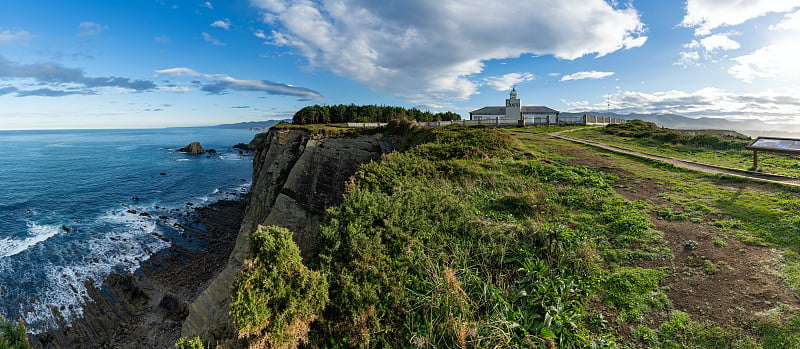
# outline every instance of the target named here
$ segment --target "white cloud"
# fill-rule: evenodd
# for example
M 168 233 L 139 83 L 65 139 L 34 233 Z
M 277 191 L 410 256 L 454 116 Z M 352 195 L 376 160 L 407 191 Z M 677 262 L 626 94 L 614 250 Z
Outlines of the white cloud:
M 760 119 L 765 121 L 790 118 L 795 120 L 800 113 L 800 95 L 794 92 L 767 91 L 769 92 L 747 94 L 735 93 L 716 88 L 706 88 L 691 92 L 674 90 L 649 93 L 630 91 L 625 91 L 618 94 L 609 99 L 610 109 L 618 113 L 668 113 L 697 117 L 723 117 L 731 119 Z M 606 110 L 606 100 L 589 108 L 580 102 L 572 102 L 567 104 L 574 107 L 576 112 L 591 109 Z
M 226 46 L 226 44 L 214 38 L 209 34 L 205 32 L 202 32 L 201 34 L 204 40 L 205 41 L 217 46 Z
M 207 1 L 202 5 L 205 6 L 206 8 L 213 9 L 213 6 L 211 2 L 210 1 Z
M 158 36 L 154 38 L 154 42 L 155 41 L 159 43 L 165 44 L 170 42 L 170 38 L 168 36 L 164 35 L 160 36 Z
M 174 86 L 162 86 L 158 88 L 158 89 L 162 91 L 178 93 L 185 93 L 190 91 L 192 90 L 188 87 Z
M 729 38 L 727 34 L 714 34 L 716 35 L 709 36 L 702 39 L 699 42 L 705 50 L 712 54 L 716 49 L 724 50 L 732 50 L 740 48 L 741 46 L 739 43 Z
M 635 48 L 645 44 L 644 27 L 636 10 L 632 8 L 614 8 L 603 0 L 529 0 L 520 2 L 443 0 L 372 1 L 368 0 L 324 0 L 320 1 L 292 0 L 251 0 L 251 4 L 264 10 L 263 20 L 275 29 L 271 39 L 273 44 L 289 46 L 307 58 L 311 67 L 319 67 L 363 83 L 374 89 L 417 103 L 427 103 L 445 100 L 463 100 L 476 93 L 481 80 L 474 76 L 482 72 L 485 60 L 515 58 L 523 54 L 552 55 L 561 59 L 574 59 L 587 55 L 603 56 L 619 50 Z M 486 14 L 514 14 L 514 22 L 525 25 L 509 25 L 508 16 Z
M 302 100 L 323 100 L 324 98 L 316 91 L 307 88 L 285 84 L 272 82 L 267 80 L 247 80 L 237 79 L 224 74 L 209 74 L 198 72 L 192 69 L 184 67 L 179 67 L 154 71 L 158 74 L 178 76 L 201 77 L 209 82 L 201 86 L 201 90 L 209 94 L 225 94 L 228 90 L 249 91 L 262 91 L 270 94 L 281 95 L 285 95 L 298 97 Z
M 18 96 L 40 95 L 57 96 L 80 94 L 96 94 L 96 88 L 116 88 L 136 92 L 145 92 L 155 89 L 156 85 L 152 81 L 146 80 L 132 80 L 128 78 L 112 76 L 106 77 L 88 77 L 81 69 L 65 67 L 53 62 L 26 64 L 19 64 L 9 61 L 0 55 L 0 79 L 18 80 L 32 79 L 37 82 L 35 86 L 41 87 L 36 90 L 19 90 Z
M 222 20 L 217 20 L 210 24 L 213 27 L 221 28 L 225 30 L 229 30 L 230 28 L 231 23 L 229 19 L 226 19 Z
M 774 25 L 770 26 L 770 30 L 785 30 L 800 31 L 800 11 L 795 12 L 785 16 L 784 20 Z
M 677 65 L 686 67 L 687 66 L 698 65 L 700 58 L 699 52 L 695 51 L 683 51 L 679 53 L 680 57 L 678 61 L 673 64 Z
M 741 24 L 751 19 L 763 16 L 769 13 L 782 13 L 790 11 L 800 6 L 800 0 L 686 0 L 686 14 L 681 23 L 683 26 L 695 28 L 695 34 L 699 36 L 709 35 L 713 29 L 725 26 L 732 26 Z
M 10 45 L 25 42 L 31 38 L 31 34 L 24 30 L 18 30 L 14 31 L 8 30 L 2 30 L 0 33 L 0 45 Z
M 673 64 L 686 67 L 700 64 L 701 59 L 711 59 L 713 54 L 718 50 L 725 51 L 738 49 L 742 46 L 736 41 L 731 39 L 730 36 L 735 35 L 741 35 L 735 32 L 733 33 L 724 33 L 711 35 L 700 39 L 696 39 L 682 46 L 689 50 L 680 52 L 679 60 Z
M 729 70 L 730 74 L 746 82 L 750 82 L 757 78 L 782 78 L 791 80 L 800 78 L 800 67 L 797 63 L 797 55 L 800 50 L 800 44 L 793 40 L 785 40 L 761 48 L 750 54 L 737 57 L 732 59 L 735 63 Z
M 616 73 L 612 72 L 587 71 L 586 71 L 582 72 L 579 72 L 562 76 L 561 81 L 577 80 L 586 79 L 599 79 L 612 76 Z
M 496 90 L 500 91 L 504 91 L 509 90 L 515 85 L 522 82 L 534 80 L 535 77 L 532 73 L 527 72 L 523 73 L 510 73 L 500 76 L 496 76 L 484 78 L 484 82 L 488 85 Z
M 97 35 L 103 32 L 108 27 L 92 22 L 87 21 L 79 23 L 79 27 L 84 30 L 77 35 L 81 36 L 90 36 Z
M 263 31 L 264 30 L 256 30 L 253 35 L 261 39 L 266 40 L 267 38 L 267 37 Z

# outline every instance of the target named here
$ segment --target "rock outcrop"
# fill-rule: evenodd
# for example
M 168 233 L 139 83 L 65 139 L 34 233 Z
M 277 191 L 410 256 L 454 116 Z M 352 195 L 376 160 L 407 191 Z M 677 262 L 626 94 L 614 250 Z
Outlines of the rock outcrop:
M 199 142 L 193 142 L 191 143 L 185 147 L 178 149 L 178 151 L 183 152 L 189 153 L 195 155 L 202 154 L 206 152 L 206 151 Z
M 326 209 L 342 202 L 346 183 L 361 164 L 380 159 L 381 155 L 393 151 L 398 142 L 394 136 L 384 137 L 380 134 L 330 138 L 314 135 L 303 129 L 274 129 L 259 135 L 253 140 L 257 147 L 253 163 L 253 181 L 249 203 L 234 249 L 225 268 L 188 307 L 188 315 L 182 327 L 182 336 L 219 333 L 230 329 L 231 320 L 229 314 L 230 287 L 241 269 L 249 247 L 250 234 L 260 225 L 274 225 L 284 227 L 294 232 L 293 238 L 304 254 L 308 253 Z

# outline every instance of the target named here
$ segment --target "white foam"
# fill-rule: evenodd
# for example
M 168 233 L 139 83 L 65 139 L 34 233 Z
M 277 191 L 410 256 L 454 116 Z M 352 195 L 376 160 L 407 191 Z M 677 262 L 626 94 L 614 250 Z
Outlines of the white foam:
M 179 158 L 181 159 L 176 159 L 177 162 L 189 161 L 192 159 L 183 158 Z
M 133 272 L 154 253 L 171 245 L 153 236 L 158 230 L 156 219 L 126 212 L 109 212 L 96 221 L 110 224 L 111 229 L 105 233 L 81 242 L 79 248 L 85 251 L 82 259 L 73 261 L 65 265 L 55 265 L 51 264 L 42 266 L 46 276 L 47 292 L 37 293 L 35 304 L 21 304 L 19 310 L 28 324 L 35 324 L 35 328 L 28 328 L 33 333 L 56 326 L 50 306 L 59 310 L 64 319 L 68 321 L 82 314 L 81 304 L 88 298 L 88 291 L 84 283 L 91 279 L 96 287 L 101 287 L 102 281 L 112 272 Z
M 27 232 L 29 237 L 19 240 L 7 238 L 0 240 L 0 257 L 10 257 L 25 251 L 29 248 L 50 238 L 58 234 L 62 229 L 56 225 L 40 225 L 33 223 L 28 223 L 28 227 Z

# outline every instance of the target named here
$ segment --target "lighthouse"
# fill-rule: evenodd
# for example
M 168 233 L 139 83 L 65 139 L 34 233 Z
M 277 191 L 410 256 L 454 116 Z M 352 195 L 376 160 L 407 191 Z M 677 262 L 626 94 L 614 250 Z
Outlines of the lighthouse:
M 518 94 L 514 86 L 510 92 L 510 96 L 507 100 L 506 98 L 505 118 L 512 119 L 521 119 L 521 102 L 519 98 L 518 99 Z

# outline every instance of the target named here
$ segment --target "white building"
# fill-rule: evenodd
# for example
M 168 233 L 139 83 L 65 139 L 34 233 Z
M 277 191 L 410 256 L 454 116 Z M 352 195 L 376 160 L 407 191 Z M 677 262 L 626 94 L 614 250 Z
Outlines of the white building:
M 489 119 L 501 118 L 519 120 L 524 122 L 525 119 L 545 119 L 549 121 L 558 119 L 559 112 L 546 106 L 522 106 L 517 92 L 514 87 L 510 93 L 510 97 L 506 101 L 505 107 L 501 106 L 487 106 L 470 112 L 470 120 Z

